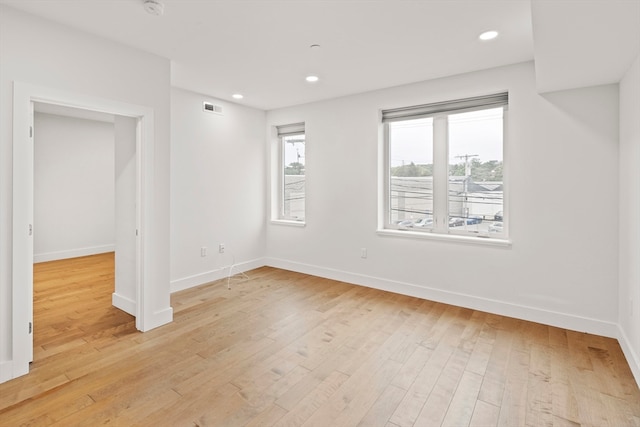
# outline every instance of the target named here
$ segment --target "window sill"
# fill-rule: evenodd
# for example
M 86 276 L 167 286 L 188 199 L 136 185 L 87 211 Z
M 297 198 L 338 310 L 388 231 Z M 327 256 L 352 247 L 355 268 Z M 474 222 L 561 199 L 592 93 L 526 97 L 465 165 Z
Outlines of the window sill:
M 467 244 L 475 244 L 488 246 L 509 247 L 513 246 L 511 240 L 487 237 L 458 235 L 450 234 L 441 234 L 429 232 L 418 232 L 406 230 L 382 229 L 378 229 L 376 234 L 384 236 L 401 237 L 417 239 L 433 240 Z
M 272 219 L 270 222 L 275 225 L 280 225 L 298 227 L 305 227 L 307 222 L 301 221 L 287 220 L 277 219 Z

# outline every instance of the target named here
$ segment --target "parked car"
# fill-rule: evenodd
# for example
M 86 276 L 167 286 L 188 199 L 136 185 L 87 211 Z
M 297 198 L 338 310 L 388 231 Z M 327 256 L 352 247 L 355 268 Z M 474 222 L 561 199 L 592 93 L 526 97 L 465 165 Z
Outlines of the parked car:
M 494 216 L 494 220 L 497 221 L 503 221 L 503 211 L 498 211 Z
M 433 225 L 433 219 L 428 217 L 426 217 L 420 219 L 414 223 L 414 227 L 423 227 L 421 228 L 428 227 L 432 227 Z
M 454 227 L 463 226 L 465 222 L 464 218 L 456 217 L 451 217 L 449 220 L 449 227 Z
M 502 232 L 503 230 L 503 222 L 495 222 L 489 226 L 489 232 L 498 233 Z
M 449 221 L 449 227 L 457 227 L 465 225 L 469 225 L 480 224 L 482 221 L 482 217 L 477 216 L 473 216 L 471 217 L 465 218 L 455 217 L 451 217 Z
M 472 216 L 474 217 L 470 217 L 466 218 L 466 223 L 467 225 L 480 224 L 482 221 L 482 217 L 476 216 Z
M 414 223 L 414 220 L 412 219 L 407 219 L 405 220 L 401 220 L 396 222 L 396 225 L 399 227 L 413 227 Z

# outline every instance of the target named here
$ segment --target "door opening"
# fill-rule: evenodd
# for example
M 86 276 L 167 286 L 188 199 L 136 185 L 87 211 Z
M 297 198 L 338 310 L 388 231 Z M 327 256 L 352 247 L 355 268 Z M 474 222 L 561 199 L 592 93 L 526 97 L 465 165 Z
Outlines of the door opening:
M 150 292 L 146 292 L 145 272 L 145 214 L 149 211 L 148 186 L 152 184 L 153 177 L 144 165 L 152 164 L 151 151 L 145 147 L 153 142 L 153 110 L 149 108 L 105 99 L 70 93 L 53 89 L 14 82 L 13 137 L 13 208 L 12 251 L 13 255 L 12 270 L 12 378 L 27 374 L 33 355 L 33 279 L 34 187 L 34 102 L 122 116 L 128 119 L 128 126 L 135 127 L 135 155 L 133 160 L 135 180 L 135 217 L 133 230 L 135 266 L 134 298 L 116 298 L 114 293 L 113 304 L 126 311 L 131 311 L 136 318 L 136 328 L 142 331 L 146 330 L 145 323 L 151 323 L 148 319 L 153 313 L 146 309 L 149 305 Z
M 77 335 L 85 330 L 96 330 L 92 319 L 100 313 L 113 313 L 112 305 L 135 317 L 135 285 L 136 255 L 135 251 L 136 197 L 136 119 L 36 102 L 34 106 L 34 289 L 33 342 L 46 344 L 66 341 L 65 336 Z M 48 327 L 47 320 L 56 312 L 55 307 L 60 298 L 72 305 L 77 300 L 85 300 L 83 306 L 77 306 L 75 311 L 86 313 L 67 325 L 64 330 L 75 331 L 67 334 L 57 332 L 59 328 Z M 96 255 L 115 252 L 116 263 Z M 52 309 L 45 317 L 37 308 L 48 307 Z M 91 300 L 91 288 L 97 291 L 95 300 Z M 109 281 L 111 286 L 107 301 L 106 286 Z M 127 316 L 112 315 L 120 321 Z M 38 356 L 34 348 L 34 360 Z M 90 305 L 93 309 L 85 312 Z

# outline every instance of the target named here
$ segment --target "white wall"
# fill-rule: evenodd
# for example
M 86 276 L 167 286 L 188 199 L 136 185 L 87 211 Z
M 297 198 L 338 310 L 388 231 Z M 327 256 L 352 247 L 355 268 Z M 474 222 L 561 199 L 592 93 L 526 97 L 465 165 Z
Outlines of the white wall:
M 171 125 L 172 142 L 171 147 L 171 288 L 175 291 L 225 277 L 231 264 L 241 264 L 234 268 L 233 273 L 262 265 L 265 248 L 265 159 L 265 112 L 175 88 L 172 92 Z M 223 107 L 223 115 L 218 115 L 203 111 L 202 106 L 204 100 Z M 220 242 L 226 246 L 224 255 L 217 252 Z M 201 247 L 207 247 L 207 256 L 201 257 Z
M 620 190 L 620 265 L 619 321 L 621 332 L 621 344 L 632 368 L 637 382 L 640 383 L 640 55 L 624 77 L 620 84 L 620 172 L 619 176 Z
M 614 85 L 559 92 L 541 96 L 536 92 L 533 64 L 525 63 L 267 112 L 267 134 L 276 125 L 304 121 L 306 126 L 307 225 L 303 228 L 271 224 L 267 226 L 267 263 L 273 265 L 555 325 L 612 336 L 616 336 L 618 265 L 617 205 L 618 161 L 618 87 Z M 378 200 L 379 110 L 500 92 L 509 90 L 508 140 L 506 149 L 512 246 L 508 248 L 376 235 Z M 360 248 L 368 248 L 368 259 L 360 259 Z
M 153 204 L 146 234 L 149 244 L 145 257 L 148 261 L 146 278 L 153 288 L 150 307 L 156 319 L 170 319 L 169 290 L 169 173 L 170 101 L 170 62 L 166 59 L 38 18 L 0 5 L 0 52 L 2 56 L 0 63 L 0 381 L 7 380 L 7 372 L 11 371 L 12 261 L 12 164 L 13 81 L 17 81 L 83 95 L 118 101 L 152 108 L 154 112 L 154 137 L 152 143 L 153 163 L 148 165 L 153 175 L 154 190 L 148 196 Z
M 114 251 L 114 127 L 112 123 L 40 113 L 36 112 L 34 120 L 35 127 L 34 142 L 34 262 L 40 262 Z

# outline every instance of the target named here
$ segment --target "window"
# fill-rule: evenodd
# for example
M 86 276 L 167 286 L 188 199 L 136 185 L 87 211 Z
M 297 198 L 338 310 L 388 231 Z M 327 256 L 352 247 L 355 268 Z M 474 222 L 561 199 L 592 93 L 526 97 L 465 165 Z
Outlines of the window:
M 384 223 L 387 229 L 420 231 L 444 234 L 478 235 L 485 237 L 505 237 L 503 160 L 504 126 L 509 95 L 505 93 L 494 95 L 381 111 L 384 128 L 386 160 Z
M 278 219 L 282 220 L 297 221 L 303 222 L 305 218 L 305 130 L 304 123 L 293 124 L 277 127 L 277 131 L 279 143 L 279 178 L 278 201 L 279 208 Z

